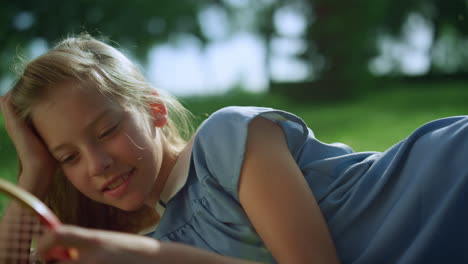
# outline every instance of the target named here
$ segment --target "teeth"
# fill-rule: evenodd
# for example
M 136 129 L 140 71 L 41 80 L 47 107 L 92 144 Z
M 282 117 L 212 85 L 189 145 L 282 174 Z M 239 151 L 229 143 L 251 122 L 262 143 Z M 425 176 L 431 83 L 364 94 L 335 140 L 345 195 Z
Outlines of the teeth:
M 107 189 L 110 190 L 114 189 L 123 183 L 129 176 L 129 174 L 126 174 L 115 181 L 108 186 Z

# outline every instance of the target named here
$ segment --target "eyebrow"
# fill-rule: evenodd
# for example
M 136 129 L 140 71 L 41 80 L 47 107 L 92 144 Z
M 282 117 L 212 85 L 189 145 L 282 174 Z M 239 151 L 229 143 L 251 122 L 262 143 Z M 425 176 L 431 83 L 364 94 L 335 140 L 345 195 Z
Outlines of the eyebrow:
M 108 109 L 106 110 L 105 110 L 99 114 L 97 116 L 95 119 L 85 126 L 85 130 L 86 129 L 90 127 L 91 127 L 97 123 L 106 116 L 113 110 L 109 109 Z M 65 143 L 61 144 L 52 148 L 50 151 L 52 153 L 54 153 L 58 151 L 62 148 L 66 146 L 69 143 Z

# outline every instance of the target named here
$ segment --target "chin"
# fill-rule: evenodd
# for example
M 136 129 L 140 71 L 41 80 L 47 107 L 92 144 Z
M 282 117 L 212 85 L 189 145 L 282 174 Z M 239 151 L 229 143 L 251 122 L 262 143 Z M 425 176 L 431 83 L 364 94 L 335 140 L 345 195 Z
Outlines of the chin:
M 134 207 L 123 209 L 124 211 L 131 212 L 135 212 L 141 210 L 143 207 L 144 209 L 144 204 L 138 207 Z
M 113 206 L 116 207 L 120 209 L 121 210 L 129 212 L 137 211 L 142 208 L 143 208 L 145 204 L 143 203 L 139 203 L 133 204 L 133 203 L 131 204 L 121 204 Z

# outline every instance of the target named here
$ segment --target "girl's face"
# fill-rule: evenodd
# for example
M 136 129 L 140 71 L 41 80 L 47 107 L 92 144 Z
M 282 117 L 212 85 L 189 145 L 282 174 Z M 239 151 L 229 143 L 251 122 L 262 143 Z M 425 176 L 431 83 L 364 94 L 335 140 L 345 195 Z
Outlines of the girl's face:
M 59 163 L 68 180 L 81 192 L 93 200 L 129 211 L 138 209 L 146 202 L 156 200 L 155 185 L 156 179 L 163 166 L 163 146 L 159 129 L 150 123 L 142 114 L 126 109 L 92 89 L 82 89 L 70 82 L 66 82 L 55 87 L 49 96 L 32 109 L 32 121 L 52 155 Z M 166 124 L 162 122 L 159 126 Z

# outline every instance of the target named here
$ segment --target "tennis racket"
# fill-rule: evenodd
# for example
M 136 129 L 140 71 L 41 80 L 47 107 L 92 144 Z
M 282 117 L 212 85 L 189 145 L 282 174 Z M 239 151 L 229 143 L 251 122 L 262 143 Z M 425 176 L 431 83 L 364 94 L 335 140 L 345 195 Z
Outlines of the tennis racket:
M 19 263 L 47 263 L 51 261 L 73 259 L 77 258 L 74 250 L 56 247 L 48 255 L 47 260 L 41 259 L 35 248 L 35 241 L 42 233 L 56 228 L 62 224 L 59 220 L 48 207 L 37 198 L 28 192 L 14 185 L 7 181 L 0 179 L 0 207 L 4 211 L 0 223 L 0 264 Z M 6 213 L 5 210 L 8 203 L 8 209 Z

